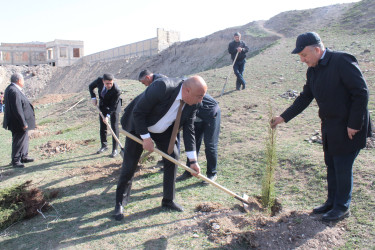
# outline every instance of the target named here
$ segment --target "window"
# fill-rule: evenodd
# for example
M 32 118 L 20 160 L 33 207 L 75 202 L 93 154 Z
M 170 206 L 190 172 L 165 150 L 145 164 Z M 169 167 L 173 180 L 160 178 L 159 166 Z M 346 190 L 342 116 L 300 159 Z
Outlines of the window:
M 65 47 L 61 47 L 60 50 L 60 57 L 65 58 L 67 57 L 67 48 Z
M 78 48 L 73 48 L 73 57 L 75 58 L 79 58 L 80 56 L 80 49 Z
M 47 54 L 48 60 L 52 60 L 53 58 L 53 49 L 51 48 L 47 50 Z

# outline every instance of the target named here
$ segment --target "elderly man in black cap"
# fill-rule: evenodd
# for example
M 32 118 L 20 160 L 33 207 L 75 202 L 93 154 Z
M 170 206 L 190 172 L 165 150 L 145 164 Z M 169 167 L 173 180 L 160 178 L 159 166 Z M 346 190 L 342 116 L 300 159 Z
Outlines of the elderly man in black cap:
M 349 208 L 352 194 L 353 178 L 352 168 L 355 160 L 361 149 L 365 147 L 367 137 L 371 136 L 371 124 L 368 109 L 369 90 L 355 57 L 347 53 L 334 51 L 324 47 L 319 35 L 313 32 L 308 32 L 298 36 L 295 49 L 291 52 L 300 56 L 301 61 L 307 64 L 307 80 L 300 95 L 289 108 L 284 111 L 281 115 L 273 118 L 270 123 L 273 128 L 281 123 L 289 121 L 299 114 L 315 99 L 319 107 L 319 116 L 321 120 L 321 128 L 323 143 L 324 158 L 327 170 L 328 195 L 325 203 L 313 209 L 314 214 L 323 214 L 322 221 L 336 221 L 349 216 L 350 212 Z
M 244 70 L 246 61 L 245 58 L 246 58 L 246 54 L 249 50 L 244 41 L 241 40 L 241 34 L 237 31 L 234 35 L 234 41 L 230 42 L 228 47 L 228 51 L 231 55 L 231 59 L 234 61 L 233 68 L 235 74 L 237 78 L 236 83 L 236 90 L 240 90 L 242 85 L 242 89 L 245 89 L 246 85 L 246 81 L 244 80 L 243 75 Z M 237 59 L 236 57 L 237 54 Z
M 103 77 L 99 77 L 89 85 L 89 90 L 92 100 L 93 105 L 96 106 L 97 104 L 97 99 L 93 89 L 98 88 L 99 102 L 99 108 L 105 118 L 107 125 L 109 120 L 111 121 L 111 127 L 117 137 L 119 136 L 119 129 L 118 125 L 119 121 L 119 113 L 121 109 L 121 103 L 122 101 L 120 97 L 121 93 L 120 89 L 114 81 L 114 76 L 111 74 L 104 74 Z M 100 131 L 101 147 L 96 153 L 99 154 L 107 150 L 108 150 L 107 141 L 107 126 L 99 115 L 100 125 Z M 112 137 L 112 152 L 110 156 L 114 158 L 119 154 L 117 150 L 118 144 L 116 140 Z

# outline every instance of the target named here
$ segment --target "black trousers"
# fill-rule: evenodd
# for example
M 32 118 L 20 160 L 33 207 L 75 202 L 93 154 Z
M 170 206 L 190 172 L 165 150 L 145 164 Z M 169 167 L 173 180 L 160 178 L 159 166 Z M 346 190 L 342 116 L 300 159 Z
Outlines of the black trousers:
M 121 171 L 116 191 L 116 204 L 121 204 L 125 206 L 128 203 L 134 174 L 136 170 L 140 157 L 143 151 L 143 146 L 140 144 L 127 137 L 126 139 L 124 149 L 125 147 L 124 157 Z M 173 163 L 164 158 L 163 159 L 164 166 L 163 187 L 163 200 L 168 200 L 172 201 L 175 197 L 175 181 L 177 169 L 177 166 Z M 158 149 L 162 151 L 167 154 L 167 152 L 173 126 L 170 126 L 165 132 L 158 134 L 150 133 L 151 137 L 154 141 Z M 174 152 L 170 156 L 178 160 L 179 158 L 179 150 L 177 146 L 179 138 L 179 136 L 175 143 Z
M 110 117 L 110 124 L 112 129 L 118 138 L 119 138 L 119 113 L 117 112 L 111 112 Z M 100 115 L 99 114 L 100 126 L 100 132 L 101 146 L 103 147 L 107 147 L 107 136 L 108 130 L 106 125 L 103 121 Z M 117 141 L 112 137 L 112 149 L 115 150 L 117 149 L 118 145 Z
M 28 131 L 16 132 L 12 132 L 12 153 L 11 157 L 12 159 L 12 163 L 20 162 L 22 158 L 27 158 L 29 149 L 29 142 Z

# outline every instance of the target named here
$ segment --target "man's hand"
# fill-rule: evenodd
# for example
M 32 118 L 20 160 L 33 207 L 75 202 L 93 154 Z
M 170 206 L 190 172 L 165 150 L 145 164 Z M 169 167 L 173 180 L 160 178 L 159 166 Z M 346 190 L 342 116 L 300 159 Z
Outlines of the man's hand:
M 276 128 L 277 125 L 284 122 L 284 119 L 280 116 L 276 116 L 278 117 L 273 117 L 270 122 L 270 125 L 272 129 Z
M 199 163 L 193 163 L 195 164 L 190 164 L 190 168 L 197 172 L 196 174 L 192 174 L 193 176 L 197 176 L 200 172 L 200 168 L 198 164 Z
M 352 140 L 354 135 L 361 130 L 350 129 L 352 128 L 347 127 L 348 136 L 350 140 Z
M 107 115 L 103 120 L 104 123 L 107 124 L 109 123 L 109 119 Z
M 23 127 L 23 130 L 26 131 L 28 127 L 27 125 Z
M 152 137 L 144 139 L 143 140 L 143 149 L 148 151 L 153 152 L 154 150 L 154 144 L 151 138 Z
M 91 99 L 92 104 L 95 106 L 97 106 L 97 99 L 95 98 L 96 99 Z
M 238 47 L 237 50 L 237 52 L 241 52 L 243 49 L 244 48 Z

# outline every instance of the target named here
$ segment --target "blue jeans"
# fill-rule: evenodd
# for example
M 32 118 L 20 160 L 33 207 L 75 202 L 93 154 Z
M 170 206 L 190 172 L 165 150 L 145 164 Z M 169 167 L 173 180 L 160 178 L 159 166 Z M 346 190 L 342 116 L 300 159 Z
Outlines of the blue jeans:
M 358 150 L 351 153 L 343 155 L 338 155 L 334 156 L 329 154 L 326 151 L 324 156 L 327 167 L 327 176 L 328 192 L 328 196 L 327 203 L 333 204 L 333 209 L 338 209 L 344 211 L 349 209 L 350 204 L 352 195 L 353 177 L 353 172 L 352 170 L 354 161 L 359 154 L 360 150 Z
M 233 69 L 235 74 L 237 78 L 236 83 L 236 89 L 239 91 L 242 84 L 242 89 L 244 89 L 246 85 L 246 83 L 243 77 L 243 74 L 245 66 L 246 61 L 245 59 L 241 61 L 236 61 L 234 65 L 233 64 Z
M 217 172 L 217 150 L 219 137 L 221 118 L 221 112 L 219 108 L 216 115 L 216 116 L 212 118 L 208 119 L 204 121 L 194 123 L 195 130 L 196 148 L 197 156 L 199 153 L 200 147 L 202 143 L 202 140 L 204 140 L 205 147 L 205 151 L 207 163 L 207 167 L 206 176 L 214 176 Z M 187 163 L 188 167 L 190 165 Z
M 0 113 L 3 113 L 4 111 L 4 105 L 2 104 L 0 104 Z

